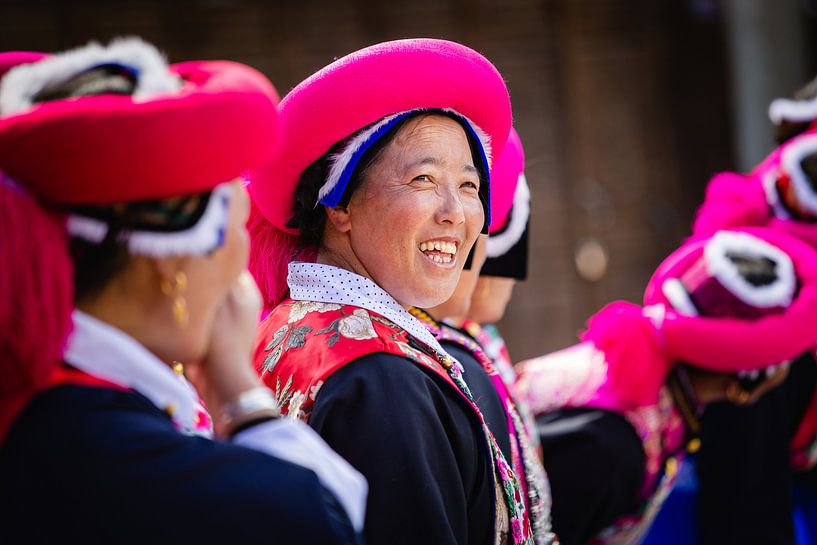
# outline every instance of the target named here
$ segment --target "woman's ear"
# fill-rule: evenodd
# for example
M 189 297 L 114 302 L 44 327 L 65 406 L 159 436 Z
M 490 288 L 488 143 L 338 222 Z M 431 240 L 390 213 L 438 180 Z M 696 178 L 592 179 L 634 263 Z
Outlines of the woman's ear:
M 332 208 L 326 207 L 327 220 L 337 232 L 345 233 L 351 230 L 351 215 L 347 207 L 340 207 Z

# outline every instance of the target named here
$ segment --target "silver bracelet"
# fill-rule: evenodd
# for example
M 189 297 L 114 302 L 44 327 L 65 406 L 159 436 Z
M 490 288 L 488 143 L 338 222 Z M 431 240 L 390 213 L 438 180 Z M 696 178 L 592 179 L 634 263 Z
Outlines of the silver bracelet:
M 280 416 L 280 408 L 271 390 L 263 386 L 259 386 L 240 393 L 233 401 L 225 404 L 222 408 L 219 423 L 223 429 L 230 429 L 249 421 L 262 417 L 275 418 Z

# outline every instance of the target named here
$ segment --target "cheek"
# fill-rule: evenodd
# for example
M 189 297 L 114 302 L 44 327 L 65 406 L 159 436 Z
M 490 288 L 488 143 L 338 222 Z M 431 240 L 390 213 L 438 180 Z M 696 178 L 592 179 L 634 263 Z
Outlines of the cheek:
M 358 243 L 358 248 L 368 254 L 381 260 L 387 259 L 386 255 L 406 254 L 413 249 L 413 241 L 418 235 L 418 231 L 424 220 L 423 211 L 425 206 L 418 200 L 403 196 L 390 201 L 385 199 L 371 200 L 368 204 L 363 221 L 353 221 L 352 236 Z
M 472 235 L 475 238 L 481 231 L 485 220 L 484 209 L 481 202 L 478 198 L 475 197 L 465 202 L 463 206 L 469 239 Z

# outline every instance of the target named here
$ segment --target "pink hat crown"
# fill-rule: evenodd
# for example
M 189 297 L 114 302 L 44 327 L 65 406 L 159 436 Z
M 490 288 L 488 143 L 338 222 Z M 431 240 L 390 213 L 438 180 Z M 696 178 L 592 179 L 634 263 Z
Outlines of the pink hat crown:
M 492 190 L 491 195 L 491 205 L 494 215 L 494 219 L 488 233 L 493 234 L 503 229 L 506 225 L 510 212 L 514 205 L 514 201 L 520 178 L 524 176 L 525 164 L 525 156 L 521 140 L 516 130 L 511 127 L 507 142 L 495 159 L 491 173 Z
M 341 141 L 369 126 L 374 126 L 389 116 L 424 109 L 450 110 L 467 120 L 484 135 L 492 148 L 501 149 L 505 144 L 511 125 L 511 108 L 507 89 L 501 75 L 487 59 L 472 49 L 454 42 L 434 39 L 408 39 L 381 43 L 357 51 L 335 61 L 303 81 L 284 97 L 280 105 L 280 120 L 282 131 L 282 145 L 273 160 L 253 173 L 250 190 L 256 205 L 276 228 L 295 234 L 297 230 L 286 225 L 293 213 L 295 189 L 304 170 Z
M 248 67 L 227 61 L 193 61 L 169 66 L 156 48 L 137 39 L 118 40 L 105 47 L 94 44 L 32 62 L 23 55 L 18 57 L 23 64 L 8 71 L 0 82 L 0 168 L 39 196 L 59 205 L 92 205 L 171 197 L 207 191 L 238 176 L 267 159 L 276 140 L 277 94 L 265 76 Z M 58 97 L 40 102 L 36 98 L 54 84 L 71 80 L 100 66 L 120 66 L 136 83 L 132 92 L 85 93 L 77 97 Z
M 710 237 L 718 230 L 747 226 L 764 226 L 787 232 L 817 247 L 817 221 L 812 220 L 817 216 L 817 191 L 812 184 L 811 175 L 805 172 L 802 164 L 803 160 L 817 153 L 817 129 L 811 128 L 778 147 L 748 174 L 726 172 L 715 175 L 708 185 L 704 202 L 697 212 L 693 228 L 693 237 Z
M 521 140 L 516 130 L 512 128 L 505 146 L 494 161 L 491 180 L 491 208 L 493 216 L 486 247 L 486 260 L 480 274 L 487 276 L 497 276 L 522 280 L 526 278 L 528 266 L 528 235 L 531 209 L 530 192 L 524 172 L 525 164 L 525 156 Z

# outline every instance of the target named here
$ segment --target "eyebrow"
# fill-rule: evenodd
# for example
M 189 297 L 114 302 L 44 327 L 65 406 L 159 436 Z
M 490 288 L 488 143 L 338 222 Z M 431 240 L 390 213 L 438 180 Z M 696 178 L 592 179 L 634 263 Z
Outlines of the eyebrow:
M 409 170 L 415 167 L 419 166 L 430 165 L 440 167 L 443 163 L 438 159 L 430 156 L 413 162 L 406 166 L 406 170 Z M 463 164 L 461 169 L 470 173 L 478 175 L 479 173 L 478 169 L 472 165 L 468 164 Z

